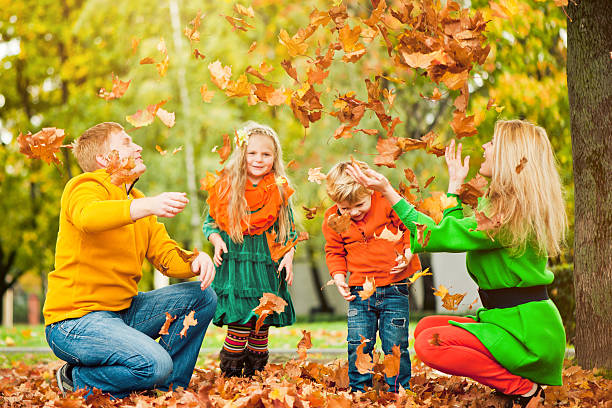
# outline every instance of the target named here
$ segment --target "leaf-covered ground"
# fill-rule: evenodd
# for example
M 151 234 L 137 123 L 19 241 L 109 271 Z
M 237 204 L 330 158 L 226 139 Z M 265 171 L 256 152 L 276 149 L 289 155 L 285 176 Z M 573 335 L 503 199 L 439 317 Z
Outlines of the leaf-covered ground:
M 227 379 L 220 377 L 217 360 L 207 360 L 203 368 L 197 368 L 188 389 L 165 393 L 160 391 L 136 393 L 124 399 L 111 401 L 107 396 L 97 393 L 84 400 L 81 393 L 73 393 L 64 398 L 59 395 L 54 373 L 63 363 L 57 362 L 29 366 L 22 363 L 15 363 L 13 367 L 0 370 L 0 405 L 4 407 L 56 407 L 73 408 L 90 406 L 95 407 L 196 407 L 200 406 L 219 407 L 326 407 L 333 408 L 374 407 L 500 407 L 504 401 L 493 395 L 491 389 L 461 377 L 440 375 L 418 362 L 413 365 L 412 390 L 395 394 L 385 392 L 381 374 L 382 365 L 375 366 L 375 387 L 367 393 L 349 393 L 348 388 L 347 360 L 338 360 L 325 364 L 292 360 L 281 364 L 269 364 L 265 372 L 250 379 L 239 378 Z M 564 385 L 559 387 L 547 387 L 545 407 L 612 407 L 612 380 L 597 376 L 567 362 L 563 373 Z

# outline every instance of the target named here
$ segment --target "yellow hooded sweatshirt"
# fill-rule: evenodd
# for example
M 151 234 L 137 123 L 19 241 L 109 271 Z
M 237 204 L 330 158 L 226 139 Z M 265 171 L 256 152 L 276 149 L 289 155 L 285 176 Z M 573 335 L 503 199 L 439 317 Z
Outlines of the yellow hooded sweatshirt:
M 161 272 L 171 277 L 189 278 L 194 276 L 189 261 L 183 259 L 192 254 L 182 250 L 168 235 L 164 225 L 154 216 L 145 217 L 134 222 L 130 215 L 130 206 L 132 199 L 145 197 L 140 191 L 133 189 L 128 197 L 125 185 L 117 186 L 111 183 L 109 175 L 102 169 L 76 176 L 67 183 L 62 196 L 59 228 L 55 256 L 55 270 L 48 275 L 48 289 L 43 312 L 46 325 L 66 319 L 81 317 L 92 311 L 116 311 L 128 308 L 137 292 L 137 284 L 142 276 L 142 264 L 145 257 Z

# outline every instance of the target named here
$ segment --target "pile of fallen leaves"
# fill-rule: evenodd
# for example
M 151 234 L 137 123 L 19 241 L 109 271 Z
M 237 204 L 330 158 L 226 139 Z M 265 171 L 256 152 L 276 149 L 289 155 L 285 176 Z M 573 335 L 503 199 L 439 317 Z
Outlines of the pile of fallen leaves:
M 351 393 L 348 388 L 348 366 L 346 360 L 338 360 L 325 364 L 306 361 L 291 360 L 283 364 L 269 364 L 265 371 L 250 378 L 225 378 L 220 375 L 217 360 L 206 361 L 205 368 L 196 368 L 188 389 L 165 393 L 160 391 L 135 393 L 123 399 L 113 401 L 107 396 L 97 392 L 84 401 L 82 391 L 71 393 L 64 399 L 59 393 L 54 374 L 63 362 L 27 366 L 17 362 L 12 368 L 0 370 L 0 404 L 4 407 L 38 406 L 59 407 L 235 407 L 328 407 L 332 408 L 369 407 L 500 407 L 502 400 L 494 395 L 491 389 L 463 377 L 441 375 L 419 362 L 413 363 L 411 389 L 397 394 L 386 392 L 382 363 L 374 367 L 374 387 L 365 393 Z M 563 377 L 564 385 L 557 387 L 547 386 L 545 407 L 612 407 L 612 381 L 599 377 L 566 361 Z

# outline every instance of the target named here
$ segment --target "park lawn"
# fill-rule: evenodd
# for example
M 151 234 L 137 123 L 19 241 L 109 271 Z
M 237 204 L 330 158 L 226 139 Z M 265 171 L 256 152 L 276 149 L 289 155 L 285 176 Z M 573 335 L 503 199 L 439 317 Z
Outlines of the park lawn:
M 313 322 L 299 321 L 290 327 L 277 328 L 273 327 L 270 329 L 269 348 L 277 350 L 287 350 L 287 358 L 294 357 L 289 351 L 294 351 L 302 337 L 302 330 L 308 330 L 311 334 L 313 349 L 332 349 L 336 353 L 321 355 L 320 357 L 330 359 L 335 356 L 346 356 L 346 343 L 347 329 L 345 319 L 325 322 Z M 16 325 L 12 328 L 0 327 L 0 348 L 27 347 L 47 348 L 44 331 L 44 325 Z M 9 367 L 14 361 L 21 361 L 27 364 L 31 364 L 56 359 L 52 353 L 13 353 L 1 352 L 0 357 L 0 368 Z M 225 336 L 225 329 L 211 324 L 208 329 L 202 347 L 204 355 L 216 354 L 221 349 Z M 412 336 L 417 320 L 410 322 L 410 334 L 412 347 Z M 199 362 L 204 360 L 200 357 Z

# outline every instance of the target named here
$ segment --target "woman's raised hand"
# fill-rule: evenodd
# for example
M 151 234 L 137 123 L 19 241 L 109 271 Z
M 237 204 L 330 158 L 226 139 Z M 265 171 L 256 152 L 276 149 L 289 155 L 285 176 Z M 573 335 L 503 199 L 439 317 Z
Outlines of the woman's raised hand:
M 367 188 L 376 191 L 381 192 L 384 197 L 389 201 L 391 205 L 394 205 L 401 200 L 401 196 L 397 192 L 385 176 L 369 168 L 364 170 L 359 167 L 354 165 L 348 166 L 347 171 L 353 179 Z
M 449 181 L 448 193 L 457 194 L 467 175 L 469 170 L 469 156 L 466 156 L 463 162 L 461 160 L 462 145 L 460 143 L 455 151 L 455 142 L 453 139 L 445 150 L 445 157 L 448 169 Z

